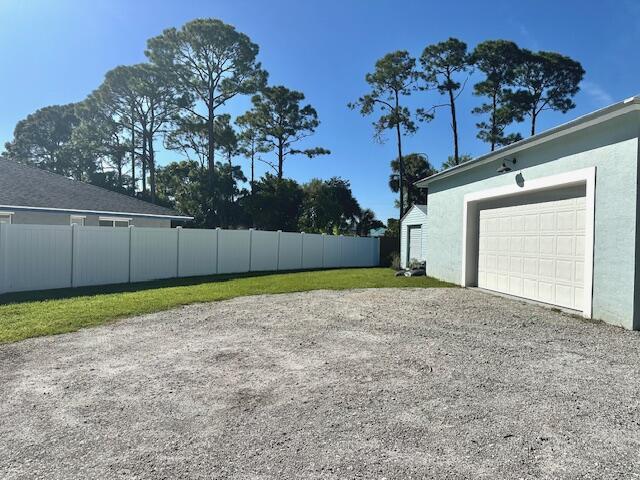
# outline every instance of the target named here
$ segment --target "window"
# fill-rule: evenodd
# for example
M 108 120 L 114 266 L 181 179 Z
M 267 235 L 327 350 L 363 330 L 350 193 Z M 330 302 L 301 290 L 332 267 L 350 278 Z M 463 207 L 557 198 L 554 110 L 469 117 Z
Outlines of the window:
M 84 226 L 85 224 L 85 216 L 81 216 L 71 215 L 70 218 L 70 225 L 74 225 Z
M 131 218 L 109 217 L 99 217 L 99 226 L 106 227 L 128 227 L 130 224 Z
M 14 213 L 12 212 L 6 212 L 0 211 L 0 224 L 11 224 L 12 222 L 12 217 Z

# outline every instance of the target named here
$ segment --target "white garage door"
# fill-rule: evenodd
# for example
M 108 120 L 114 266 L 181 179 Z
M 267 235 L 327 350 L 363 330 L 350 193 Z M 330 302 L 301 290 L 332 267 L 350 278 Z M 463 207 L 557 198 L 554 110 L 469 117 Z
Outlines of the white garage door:
M 583 310 L 585 219 L 585 197 L 548 202 L 480 210 L 479 256 L 478 261 L 478 286 L 484 288 L 577 310 Z
M 408 263 L 414 260 L 422 262 L 423 261 L 422 248 L 422 226 L 416 225 L 408 226 Z

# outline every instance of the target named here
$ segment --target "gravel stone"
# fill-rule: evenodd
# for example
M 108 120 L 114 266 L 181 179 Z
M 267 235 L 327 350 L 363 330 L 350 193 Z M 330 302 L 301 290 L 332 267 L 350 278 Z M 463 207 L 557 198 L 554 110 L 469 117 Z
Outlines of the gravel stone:
M 640 478 L 640 335 L 545 308 L 465 289 L 374 289 L 337 292 L 327 291 L 239 298 L 221 302 L 188 306 L 68 334 L 0 345 L 0 478 L 95 479 L 233 478 L 400 479 L 423 478 L 456 479 L 607 479 Z

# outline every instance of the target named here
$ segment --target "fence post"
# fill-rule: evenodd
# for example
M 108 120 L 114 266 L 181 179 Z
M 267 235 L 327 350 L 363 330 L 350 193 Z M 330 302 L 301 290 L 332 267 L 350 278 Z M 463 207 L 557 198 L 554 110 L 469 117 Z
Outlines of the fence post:
M 323 232 L 322 235 L 322 260 L 321 265 L 322 263 L 322 268 L 325 268 L 325 245 L 326 233 Z
M 131 283 L 133 279 L 133 233 L 134 225 L 130 225 L 129 228 L 129 251 L 128 249 L 129 257 L 129 268 L 128 283 Z
M 177 239 L 176 240 L 177 251 L 176 262 L 176 277 L 179 278 L 180 276 L 180 235 L 182 230 L 182 226 L 177 226 L 176 229 L 177 233 L 176 234 Z
M 248 269 L 250 273 L 252 270 L 252 254 L 253 228 L 250 228 L 249 231 L 249 267 Z
M 277 234 L 277 256 L 276 267 L 276 271 L 279 271 L 280 269 L 280 239 L 282 231 L 278 229 Z
M 8 291 L 8 283 L 7 279 L 8 277 L 7 252 L 7 224 L 0 223 L 0 294 L 4 293 Z
M 300 268 L 301 270 L 304 269 L 304 246 L 305 232 L 300 232 L 301 238 L 301 261 Z
M 218 274 L 219 272 L 219 255 L 220 247 L 219 249 L 220 241 L 220 227 L 216 227 L 216 269 L 215 273 Z
M 71 271 L 70 286 L 73 288 L 77 286 L 77 276 L 75 270 L 77 269 L 78 255 L 78 238 L 77 240 L 78 233 L 77 228 L 77 224 L 73 223 L 71 226 Z
M 338 265 L 340 268 L 344 267 L 342 253 L 343 245 L 343 241 L 344 235 L 340 234 L 338 238 Z

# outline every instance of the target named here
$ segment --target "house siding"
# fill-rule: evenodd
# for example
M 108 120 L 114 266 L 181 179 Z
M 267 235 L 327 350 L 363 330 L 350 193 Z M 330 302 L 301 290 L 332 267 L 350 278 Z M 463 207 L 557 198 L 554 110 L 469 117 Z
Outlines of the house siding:
M 99 226 L 99 217 L 115 217 L 119 215 L 105 214 L 104 215 L 80 213 L 76 214 L 61 212 L 52 212 L 29 210 L 5 209 L 14 212 L 12 219 L 12 223 L 16 224 L 65 225 L 69 225 L 71 215 L 78 215 L 85 216 L 85 226 Z M 148 227 L 171 228 L 171 220 L 165 218 L 143 217 L 139 217 L 131 215 L 121 215 L 125 218 L 132 218 L 131 224 L 140 227 Z
M 426 252 L 427 244 L 426 233 L 427 229 L 426 224 L 426 214 L 418 208 L 412 207 L 410 211 L 403 218 L 401 227 L 400 258 L 401 262 L 400 263 L 402 268 L 407 268 L 408 230 L 408 226 L 418 225 L 422 225 L 422 257 L 426 259 Z
M 633 112 L 625 115 L 525 150 L 516 154 L 517 162 L 514 171 L 500 175 L 496 171 L 501 162 L 497 160 L 431 183 L 428 194 L 428 213 L 426 223 L 426 258 L 427 274 L 451 282 L 461 284 L 463 205 L 464 194 L 512 184 L 517 174 L 521 173 L 525 181 L 589 167 L 596 166 L 594 255 L 592 317 L 631 329 L 634 325 L 635 263 L 637 235 L 636 228 L 638 143 L 640 114 Z M 506 154 L 506 159 L 514 156 Z

